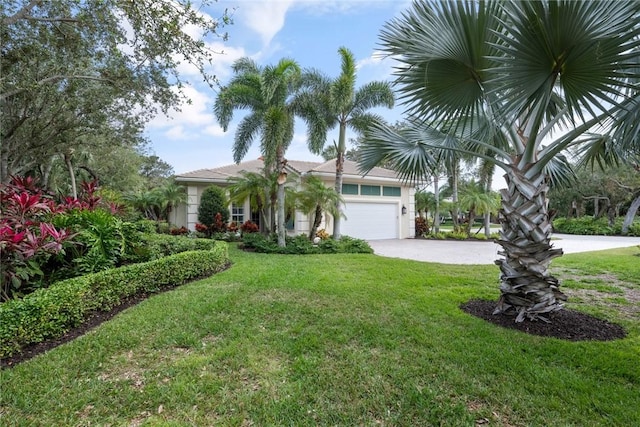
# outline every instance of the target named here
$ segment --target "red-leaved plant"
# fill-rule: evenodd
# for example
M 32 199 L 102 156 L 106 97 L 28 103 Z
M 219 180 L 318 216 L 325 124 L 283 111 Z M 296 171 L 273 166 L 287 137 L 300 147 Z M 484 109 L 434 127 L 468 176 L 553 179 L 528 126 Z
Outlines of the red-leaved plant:
M 67 230 L 55 228 L 49 221 L 51 215 L 64 210 L 65 206 L 56 204 L 52 197 L 39 189 L 32 178 L 13 177 L 8 185 L 0 185 L 0 300 L 4 301 L 22 294 L 22 288 L 37 276 L 42 276 L 40 265 L 52 254 L 59 252 L 62 248 L 62 243 L 72 236 Z

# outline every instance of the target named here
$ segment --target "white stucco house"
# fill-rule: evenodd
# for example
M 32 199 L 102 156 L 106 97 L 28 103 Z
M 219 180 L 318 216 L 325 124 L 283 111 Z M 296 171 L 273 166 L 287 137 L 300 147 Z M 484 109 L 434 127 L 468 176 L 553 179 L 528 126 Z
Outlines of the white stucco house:
M 341 234 L 368 240 L 381 239 L 407 238 L 415 236 L 415 222 L 414 187 L 398 179 L 395 172 L 384 168 L 375 168 L 365 176 L 358 173 L 356 162 L 345 161 L 343 177 L 343 192 L 345 218 L 341 223 Z M 261 159 L 210 169 L 202 169 L 182 174 L 176 176 L 176 182 L 187 187 L 188 201 L 186 205 L 177 206 L 172 213 L 172 223 L 194 231 L 197 222 L 199 201 L 203 190 L 210 185 L 228 186 L 228 178 L 240 176 L 241 171 L 261 173 L 264 165 Z M 335 187 L 335 159 L 322 163 L 316 162 L 287 160 L 288 174 L 298 178 L 310 173 L 319 177 L 330 187 Z M 260 219 L 257 213 L 253 212 L 248 200 L 242 205 L 230 205 L 230 220 L 241 224 L 248 220 L 258 223 Z M 309 234 L 311 218 L 305 213 L 297 211 L 293 223 L 288 223 L 288 233 L 292 235 Z M 333 233 L 333 218 L 328 214 L 320 228 L 325 228 L 327 232 Z

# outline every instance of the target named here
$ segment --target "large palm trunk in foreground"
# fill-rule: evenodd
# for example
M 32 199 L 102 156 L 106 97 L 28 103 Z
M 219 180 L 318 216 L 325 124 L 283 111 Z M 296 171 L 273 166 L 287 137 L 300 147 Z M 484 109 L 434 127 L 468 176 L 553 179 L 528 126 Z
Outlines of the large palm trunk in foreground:
M 548 273 L 548 267 L 553 259 L 562 255 L 562 250 L 553 248 L 550 242 L 552 227 L 551 220 L 549 216 L 547 194 L 549 187 L 544 173 L 530 173 L 529 165 L 521 171 L 513 167 L 505 176 L 508 187 L 502 191 L 502 224 L 501 239 L 497 242 L 503 249 L 498 253 L 505 258 L 495 261 L 501 271 L 501 296 L 494 314 L 503 313 L 517 316 L 516 321 L 545 319 L 544 314 L 560 310 L 567 298 L 559 289 L 559 281 Z

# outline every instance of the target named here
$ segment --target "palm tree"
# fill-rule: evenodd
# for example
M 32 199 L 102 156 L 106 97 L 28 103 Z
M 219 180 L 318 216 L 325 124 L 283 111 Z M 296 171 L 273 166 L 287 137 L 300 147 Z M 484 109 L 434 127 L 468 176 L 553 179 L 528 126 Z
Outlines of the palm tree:
M 470 235 L 476 214 L 485 214 L 497 213 L 499 206 L 499 201 L 479 183 L 471 181 L 464 185 L 461 192 L 459 201 L 460 207 L 468 213 L 467 217 L 466 234 Z
M 336 158 L 336 170 L 335 189 L 338 194 L 342 195 L 342 180 L 346 147 L 346 133 L 348 128 L 362 134 L 373 123 L 384 121 L 379 115 L 367 111 L 373 108 L 384 106 L 391 109 L 394 104 L 394 96 L 389 82 L 375 81 L 366 84 L 356 90 L 356 63 L 352 52 L 343 46 L 337 50 L 341 57 L 341 73 L 336 79 L 330 79 L 317 72 L 310 72 L 307 81 L 311 90 L 311 95 L 322 110 L 323 116 L 329 128 L 338 126 L 339 130 L 338 141 L 334 141 Z M 333 237 L 337 239 L 341 233 L 342 201 L 335 206 L 337 214 L 334 219 Z M 313 108 L 311 112 L 318 113 Z
M 336 207 L 342 201 L 342 197 L 333 188 L 327 187 L 321 179 L 312 175 L 306 175 L 302 182 L 302 190 L 297 193 L 298 208 L 302 211 L 313 215 L 313 220 L 311 223 L 309 238 L 313 239 L 322 220 L 322 216 L 324 212 L 329 212 L 335 219 L 338 215 Z
M 154 190 L 157 194 L 158 199 L 162 215 L 170 225 L 170 213 L 175 206 L 186 203 L 188 199 L 185 187 L 176 183 L 173 179 L 165 181 L 164 184 Z
M 404 176 L 409 177 L 425 171 L 413 171 L 399 153 L 409 157 L 422 155 L 426 150 L 415 150 L 417 146 L 440 147 L 446 142 L 451 144 L 448 148 L 464 154 L 472 154 L 491 162 L 505 171 L 508 188 L 502 191 L 501 259 L 496 261 L 501 271 L 501 294 L 495 313 L 516 315 L 516 320 L 545 318 L 545 314 L 561 309 L 566 296 L 560 291 L 558 279 L 549 274 L 548 268 L 553 258 L 561 256 L 563 250 L 553 248 L 550 241 L 552 227 L 547 198 L 550 183 L 568 176 L 568 164 L 560 153 L 571 147 L 594 144 L 595 139 L 584 136 L 586 132 L 608 121 L 614 124 L 625 121 L 626 112 L 638 109 L 638 103 L 624 92 L 630 81 L 638 81 L 637 33 L 640 26 L 640 3 L 631 1 L 609 1 L 587 2 L 538 0 L 525 2 L 477 1 L 416 2 L 409 11 L 387 23 L 381 34 L 383 49 L 400 60 L 396 83 L 417 128 L 413 139 L 406 139 L 395 152 L 397 162 L 405 165 Z M 397 146 L 393 139 L 402 136 L 382 126 L 374 126 L 372 136 L 378 149 Z M 373 165 L 363 160 L 363 172 Z
M 251 111 L 241 120 L 236 131 L 233 149 L 234 162 L 239 163 L 247 153 L 256 136 L 260 135 L 260 143 L 267 170 L 278 173 L 277 206 L 277 229 L 279 246 L 285 246 L 285 186 L 287 175 L 285 153 L 292 140 L 294 132 L 294 120 L 296 115 L 303 117 L 308 123 L 308 140 L 312 151 L 319 152 L 324 141 L 324 122 L 307 109 L 313 108 L 309 103 L 298 102 L 295 97 L 302 82 L 302 75 L 299 65 L 291 59 L 282 59 L 274 66 L 259 67 L 251 58 L 241 58 L 233 64 L 234 77 L 227 86 L 221 89 L 214 105 L 214 114 L 224 130 L 227 130 L 235 109 L 246 109 Z

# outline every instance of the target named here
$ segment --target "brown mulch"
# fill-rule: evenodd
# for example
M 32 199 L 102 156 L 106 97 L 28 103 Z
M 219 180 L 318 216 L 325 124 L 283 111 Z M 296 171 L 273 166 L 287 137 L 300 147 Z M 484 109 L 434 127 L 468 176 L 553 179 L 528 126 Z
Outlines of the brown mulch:
M 90 314 L 83 324 L 70 330 L 60 337 L 29 345 L 22 348 L 21 352 L 6 358 L 0 359 L 0 369 L 11 368 L 16 365 L 48 351 L 58 346 L 71 341 L 83 335 L 128 308 L 134 306 L 152 296 L 172 290 L 181 285 L 168 285 L 149 293 L 146 292 L 134 295 L 126 299 L 119 305 L 108 311 L 97 311 Z M 230 267 L 232 263 L 226 263 L 218 272 L 226 269 Z M 203 276 L 192 280 L 190 282 L 203 279 L 209 276 Z
M 513 329 L 529 334 L 555 338 L 572 341 L 607 341 L 624 338 L 626 334 L 625 330 L 620 326 L 576 310 L 566 309 L 551 313 L 546 316 L 551 322 L 525 320 L 517 324 L 514 317 L 502 314 L 494 315 L 493 312 L 497 304 L 497 301 L 477 300 L 472 300 L 460 306 L 462 310 L 470 314 L 502 327 Z

